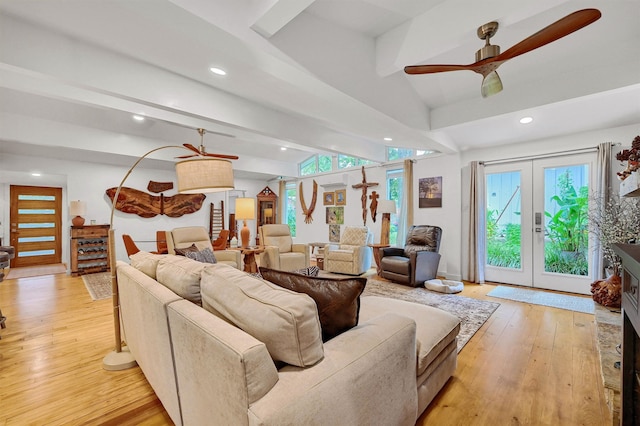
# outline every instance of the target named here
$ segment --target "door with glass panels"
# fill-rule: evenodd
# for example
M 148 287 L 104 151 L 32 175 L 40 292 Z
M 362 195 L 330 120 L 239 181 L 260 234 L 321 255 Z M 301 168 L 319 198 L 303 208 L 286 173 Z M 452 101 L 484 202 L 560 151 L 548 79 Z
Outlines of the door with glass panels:
M 15 257 L 11 262 L 11 267 L 17 267 L 61 263 L 61 204 L 62 192 L 61 188 L 10 185 L 10 243 L 15 249 Z
M 487 243 L 486 260 L 486 280 L 576 293 L 589 294 L 591 280 L 590 265 L 590 242 L 588 226 L 589 197 L 594 154 L 583 154 L 574 156 L 543 159 L 486 167 L 486 239 Z

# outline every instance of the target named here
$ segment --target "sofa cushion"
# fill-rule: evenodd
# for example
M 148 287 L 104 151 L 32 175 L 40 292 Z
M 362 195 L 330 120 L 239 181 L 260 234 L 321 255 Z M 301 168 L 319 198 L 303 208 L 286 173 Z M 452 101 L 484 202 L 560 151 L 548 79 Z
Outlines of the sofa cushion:
M 183 256 L 171 255 L 165 255 L 165 257 L 159 261 L 156 273 L 158 283 L 159 282 L 180 296 L 196 304 L 201 305 L 202 301 L 201 299 L 200 284 L 201 273 L 205 267 L 209 264 L 196 261 Z
M 209 263 L 213 264 L 217 263 L 216 257 L 211 249 L 207 247 L 201 250 L 193 243 L 190 247 L 184 248 L 175 248 L 176 254 L 204 263 Z
M 159 261 L 165 257 L 166 255 L 155 254 L 143 251 L 138 251 L 140 252 L 134 254 L 129 257 L 131 266 L 139 270 L 144 273 L 151 278 L 156 279 L 156 272 Z
M 422 304 L 407 301 L 376 296 L 366 296 L 361 298 L 362 308 L 360 314 L 363 322 L 388 312 L 393 312 L 414 319 L 416 323 L 416 340 L 417 358 L 416 375 L 419 376 L 425 372 L 430 365 L 447 346 L 456 339 L 460 329 L 460 319 L 446 311 Z
M 234 325 L 264 343 L 271 356 L 274 360 L 301 367 L 312 366 L 324 357 L 321 327 L 315 302 L 305 294 L 297 293 L 245 273 L 227 265 L 218 264 L 209 266 L 202 272 L 202 299 L 204 308 Z
M 260 272 L 266 280 L 291 290 L 309 295 L 316 303 L 322 328 L 323 341 L 326 341 L 350 329 L 358 324 L 360 305 L 360 296 L 365 289 L 367 278 L 348 278 L 340 279 L 320 277 L 305 276 L 297 273 L 281 271 L 260 267 Z

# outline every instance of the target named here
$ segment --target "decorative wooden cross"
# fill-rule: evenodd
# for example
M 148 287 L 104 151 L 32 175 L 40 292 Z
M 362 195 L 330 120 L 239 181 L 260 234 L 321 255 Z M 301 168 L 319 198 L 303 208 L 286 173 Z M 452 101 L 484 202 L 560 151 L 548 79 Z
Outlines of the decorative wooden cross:
M 367 209 L 366 202 L 367 204 L 367 195 L 368 187 L 376 186 L 379 184 L 372 182 L 370 183 L 366 181 L 366 177 L 365 170 L 364 166 L 362 166 L 362 182 L 358 184 L 352 186 L 352 188 L 357 189 L 362 189 L 361 201 L 363 212 L 362 219 L 363 217 L 363 225 L 367 226 L 366 225 Z
M 371 199 L 370 208 L 371 216 L 374 223 L 376 222 L 377 210 L 378 201 L 379 195 L 376 191 L 372 191 L 371 195 L 369 197 L 370 201 Z

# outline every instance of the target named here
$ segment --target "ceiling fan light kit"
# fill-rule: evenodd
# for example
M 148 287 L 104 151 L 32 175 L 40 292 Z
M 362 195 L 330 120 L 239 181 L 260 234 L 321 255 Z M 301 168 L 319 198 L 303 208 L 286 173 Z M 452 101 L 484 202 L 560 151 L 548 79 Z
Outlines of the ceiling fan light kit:
M 601 16 L 601 12 L 596 9 L 584 9 L 572 13 L 562 18 L 516 44 L 501 54 L 499 46 L 490 44 L 490 38 L 494 36 L 499 27 L 498 22 L 493 21 L 478 27 L 477 34 L 479 38 L 486 41 L 485 46 L 476 52 L 476 62 L 466 65 L 444 65 L 442 64 L 405 66 L 404 71 L 408 74 L 424 74 L 463 70 L 470 70 L 483 75 L 483 81 L 481 87 L 481 93 L 484 98 L 500 92 L 504 88 L 496 71 L 499 66 L 506 61 L 555 41 L 572 33 L 598 20 Z

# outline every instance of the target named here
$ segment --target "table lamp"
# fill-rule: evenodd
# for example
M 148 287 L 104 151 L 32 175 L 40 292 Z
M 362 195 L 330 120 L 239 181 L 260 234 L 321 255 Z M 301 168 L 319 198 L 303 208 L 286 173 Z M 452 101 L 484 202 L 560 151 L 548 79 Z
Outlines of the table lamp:
M 377 211 L 382 214 L 382 221 L 381 230 L 380 243 L 384 245 L 389 245 L 390 223 L 390 215 L 396 213 L 396 205 L 394 200 L 380 200 L 378 203 Z
M 255 200 L 252 198 L 237 198 L 235 204 L 235 216 L 237 220 L 243 220 L 243 227 L 240 233 L 241 239 L 241 247 L 246 248 L 249 246 L 250 232 L 246 221 L 255 219 Z
M 79 201 L 71 201 L 69 211 L 71 216 L 74 216 L 72 220 L 72 226 L 83 226 L 86 220 L 82 216 L 86 214 L 86 205 L 84 202 L 77 200 Z
M 266 223 L 269 224 L 272 222 L 273 214 L 273 209 L 271 208 L 266 208 L 264 211 L 264 215 L 266 219 Z

